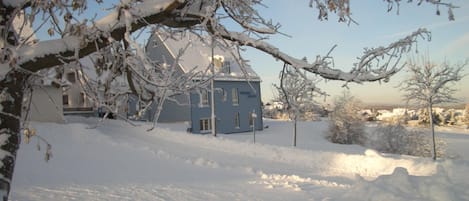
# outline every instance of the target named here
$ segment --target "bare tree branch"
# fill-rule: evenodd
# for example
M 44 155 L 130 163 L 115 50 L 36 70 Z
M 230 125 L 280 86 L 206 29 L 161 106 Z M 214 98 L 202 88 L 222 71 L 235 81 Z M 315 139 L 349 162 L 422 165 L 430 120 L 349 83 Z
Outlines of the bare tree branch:
M 126 24 L 117 18 L 118 14 L 117 10 L 96 23 L 93 27 L 86 28 L 87 33 L 82 36 L 67 36 L 61 39 L 41 42 L 32 46 L 23 47 L 18 50 L 18 56 L 20 59 L 18 63 L 19 66 L 30 71 L 35 72 L 39 70 L 62 64 L 64 59 L 69 57 L 76 56 L 80 58 L 96 51 L 96 47 L 101 48 L 109 44 L 109 39 L 118 40 L 122 40 L 126 29 Z M 183 4 L 177 0 L 165 0 L 164 3 L 158 4 L 157 12 L 153 11 L 148 13 L 142 12 L 140 18 L 132 23 L 132 28 L 131 33 L 150 24 L 163 23 L 167 22 L 172 16 L 171 12 Z M 131 9 L 139 11 L 152 9 L 146 4 L 140 4 Z M 57 47 L 49 52 L 44 52 L 45 49 L 49 49 L 49 47 Z

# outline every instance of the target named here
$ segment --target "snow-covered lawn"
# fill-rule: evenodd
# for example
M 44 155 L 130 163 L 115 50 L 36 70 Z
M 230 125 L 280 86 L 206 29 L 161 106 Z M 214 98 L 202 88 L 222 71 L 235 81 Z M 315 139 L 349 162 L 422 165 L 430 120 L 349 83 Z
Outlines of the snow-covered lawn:
M 323 134 L 328 125 L 326 121 L 299 123 L 297 148 L 292 147 L 292 126 L 290 122 L 269 120 L 264 121 L 270 128 L 256 132 L 256 144 L 253 144 L 253 133 L 228 134 L 219 134 L 217 138 L 207 135 L 196 135 L 185 133 L 185 124 L 159 124 L 159 128 L 151 132 L 145 132 L 151 125 L 142 123 L 137 128 L 121 121 L 111 120 L 96 129 L 87 129 L 96 119 L 71 118 L 68 124 L 32 123 L 33 127 L 52 144 L 53 157 L 48 163 L 44 162 L 44 144 L 38 152 L 35 138 L 30 144 L 22 144 L 18 156 L 10 200 L 24 201 L 37 200 L 231 200 L 469 200 L 469 157 L 469 131 L 462 129 L 440 129 L 438 135 L 447 139 L 449 151 L 456 158 L 439 160 L 435 162 L 428 158 L 382 154 L 356 145 L 343 145 L 331 144 L 324 139 Z

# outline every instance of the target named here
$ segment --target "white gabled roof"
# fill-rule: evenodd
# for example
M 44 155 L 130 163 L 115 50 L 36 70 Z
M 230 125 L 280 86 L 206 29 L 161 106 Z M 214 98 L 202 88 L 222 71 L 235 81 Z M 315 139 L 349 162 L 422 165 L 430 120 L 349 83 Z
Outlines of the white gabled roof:
M 210 75 L 210 67 L 212 55 L 211 39 L 208 36 L 205 41 L 202 41 L 201 37 L 189 32 L 180 33 L 174 34 L 170 36 L 166 33 L 158 33 L 154 35 L 159 39 L 170 53 L 173 58 L 174 59 L 181 50 L 185 49 L 189 43 L 189 46 L 179 60 L 179 65 L 182 69 L 182 71 L 187 72 L 194 70 L 197 72 L 206 72 Z M 229 73 L 225 73 L 220 70 L 216 70 L 215 80 L 238 80 L 260 81 L 260 77 L 254 71 L 250 66 L 241 67 L 237 61 L 239 60 L 237 52 L 230 48 L 226 48 L 219 44 L 213 48 L 214 57 L 222 57 L 224 61 L 229 61 Z M 226 43 L 229 44 L 228 40 Z

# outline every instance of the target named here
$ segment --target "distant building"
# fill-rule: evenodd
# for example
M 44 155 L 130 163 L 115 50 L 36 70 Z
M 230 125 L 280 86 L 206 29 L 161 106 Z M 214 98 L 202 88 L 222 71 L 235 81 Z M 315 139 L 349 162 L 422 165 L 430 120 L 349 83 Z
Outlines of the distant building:
M 63 113 L 67 115 L 68 114 L 80 114 L 88 116 L 94 116 L 96 111 L 95 104 L 87 96 L 80 83 L 80 79 L 84 79 L 77 75 L 76 71 L 72 70 L 69 68 L 64 68 L 66 69 L 63 75 L 63 80 L 69 84 L 63 87 L 62 99 L 63 107 Z
M 23 115 L 28 115 L 27 119 L 32 121 L 53 122 L 61 123 L 65 121 L 62 113 L 61 86 L 59 79 L 56 79 L 58 75 L 54 68 L 47 70 L 43 70 L 36 73 L 44 76 L 37 79 L 32 87 L 31 102 L 29 105 L 29 111 L 23 111 Z M 37 39 L 31 24 L 29 20 L 25 20 L 25 15 L 23 11 L 20 11 L 13 20 L 13 28 L 23 42 L 28 43 L 35 43 Z
M 215 67 L 214 84 L 216 127 L 216 133 L 231 133 L 251 131 L 253 126 L 258 130 L 263 130 L 260 84 L 261 80 L 257 74 L 249 67 L 242 69 L 233 55 L 236 54 L 231 50 L 222 48 L 217 46 L 213 48 L 214 54 L 214 61 L 213 62 Z M 212 48 L 201 41 L 199 37 L 190 33 L 186 32 L 170 37 L 166 37 L 159 34 L 152 35 L 147 46 L 147 52 L 152 60 L 164 61 L 169 65 L 175 63 L 176 53 L 190 43 L 191 44 L 179 61 L 178 66 L 178 73 L 186 73 L 192 70 L 201 71 L 205 71 L 211 63 L 212 53 Z M 169 101 L 165 102 L 160 118 L 161 121 L 190 121 L 191 129 L 192 133 L 206 133 L 211 132 L 212 128 L 211 121 L 211 93 L 208 88 L 197 92 L 195 91 L 191 92 L 189 96 L 185 95 L 181 95 L 177 97 L 181 103 L 185 101 L 187 105 L 178 105 Z M 136 109 L 136 104 L 131 102 L 129 108 L 129 113 L 135 113 Z M 150 120 L 154 111 L 154 107 L 144 116 Z M 198 77 L 192 81 L 196 82 L 207 78 Z
M 41 79 L 40 83 L 33 86 L 33 88 L 30 107 L 28 113 L 28 120 L 34 121 L 63 123 L 64 121 L 62 102 L 61 96 L 62 92 L 60 84 L 54 81 L 48 80 L 46 76 L 45 79 Z

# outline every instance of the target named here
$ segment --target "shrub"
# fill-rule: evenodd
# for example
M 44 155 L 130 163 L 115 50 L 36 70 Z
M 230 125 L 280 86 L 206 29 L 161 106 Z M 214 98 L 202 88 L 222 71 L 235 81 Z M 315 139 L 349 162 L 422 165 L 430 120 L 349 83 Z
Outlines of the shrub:
M 362 144 L 363 140 L 364 132 L 364 127 L 362 119 L 359 112 L 360 110 L 360 102 L 348 93 L 344 93 L 341 97 L 335 99 L 335 107 L 333 111 L 329 114 L 330 120 L 329 129 L 326 138 L 330 141 L 334 143 L 345 144 Z
M 378 151 L 385 153 L 401 154 L 417 156 L 428 157 L 432 157 L 432 140 L 430 135 L 426 134 L 422 131 L 416 130 L 409 130 L 399 124 L 397 125 L 393 125 L 379 126 L 371 133 L 367 137 L 364 146 L 375 149 Z M 446 146 L 446 142 L 444 140 L 437 138 L 436 140 L 437 156 L 442 157 L 445 155 Z

